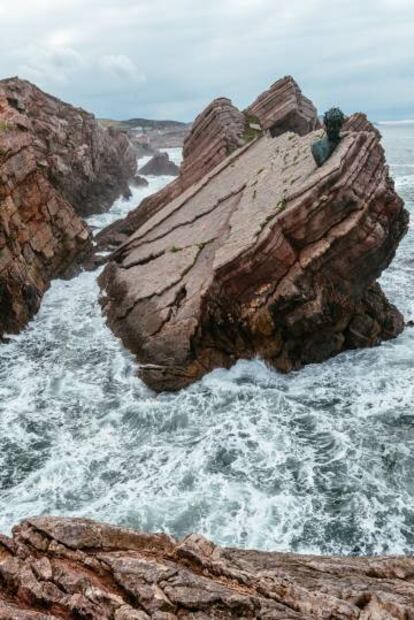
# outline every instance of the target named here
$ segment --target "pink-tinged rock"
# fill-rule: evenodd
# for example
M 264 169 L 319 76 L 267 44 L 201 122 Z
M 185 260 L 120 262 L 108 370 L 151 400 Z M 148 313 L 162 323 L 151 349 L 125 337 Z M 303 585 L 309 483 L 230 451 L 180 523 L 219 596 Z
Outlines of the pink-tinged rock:
M 260 122 L 263 129 L 269 130 L 270 134 L 275 137 L 287 131 L 293 131 L 300 135 L 304 135 L 320 127 L 317 111 L 311 100 L 304 96 L 295 80 L 290 75 L 277 81 L 266 91 L 261 94 L 246 110 L 247 114 L 257 118 Z
M 303 136 L 289 132 L 274 138 L 269 133 L 238 149 L 202 178 L 145 220 L 115 254 L 100 279 L 104 291 L 103 304 L 110 326 L 136 356 L 141 377 L 156 390 L 174 390 L 182 388 L 216 367 L 229 367 L 238 359 L 260 356 L 280 371 L 290 371 L 312 362 L 320 362 L 348 348 L 374 345 L 401 332 L 404 323 L 398 310 L 388 303 L 376 280 L 392 259 L 399 242 L 407 229 L 408 216 L 389 176 L 382 147 L 376 131 L 347 131 L 332 157 L 318 169 L 311 153 L 311 144 L 323 134 L 319 130 Z
M 180 541 L 161 535 L 144 534 L 87 520 L 55 517 L 42 517 L 27 520 L 13 530 L 13 539 L 0 539 L 0 618 L 4 620 L 53 620 L 59 618 L 82 618 L 90 620 L 206 620 L 210 619 L 321 620 L 339 619 L 344 620 L 409 620 L 414 608 L 414 560 L 409 557 L 327 557 L 224 548 L 215 545 L 201 536 L 191 535 Z
M 28 82 L 15 78 L 0 81 L 0 339 L 4 333 L 17 333 L 38 310 L 42 297 L 52 278 L 61 276 L 77 261 L 91 250 L 91 233 L 79 215 L 107 208 L 112 200 L 127 188 L 127 178 L 137 170 L 135 156 L 125 135 L 104 130 L 98 125 L 93 116 L 44 93 Z

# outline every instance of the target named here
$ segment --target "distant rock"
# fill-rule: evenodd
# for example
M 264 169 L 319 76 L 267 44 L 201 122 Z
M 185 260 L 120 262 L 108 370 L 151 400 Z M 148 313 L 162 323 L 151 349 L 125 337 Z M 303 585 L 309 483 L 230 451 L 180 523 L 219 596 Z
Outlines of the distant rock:
M 0 536 L 0 620 L 52 620 L 64 618 L 96 620 L 248 620 L 409 620 L 414 608 L 414 560 L 411 556 L 379 557 L 330 557 L 259 551 L 221 547 L 199 535 L 192 534 L 179 541 L 165 534 L 150 534 L 79 518 L 40 517 L 30 518 L 13 528 L 13 537 Z
M 92 249 L 90 231 L 80 216 L 107 208 L 114 198 L 129 191 L 127 181 L 136 171 L 136 158 L 125 134 L 105 130 L 96 123 L 93 116 L 44 93 L 28 82 L 13 78 L 0 81 L 0 335 L 18 332 L 39 308 L 41 299 L 52 278 L 63 275 L 72 264 Z
M 137 187 L 144 187 L 149 185 L 149 184 L 148 180 L 143 177 L 144 176 L 137 175 L 136 176 L 132 178 L 130 182 L 132 186 Z
M 387 301 L 376 280 L 391 261 L 400 240 L 407 230 L 408 214 L 393 187 L 377 132 L 365 123 L 362 132 L 350 122 L 342 140 L 328 161 L 317 169 L 310 146 L 322 136 L 322 129 L 301 135 L 305 128 L 289 113 L 288 119 L 298 130 L 273 137 L 274 119 L 280 117 L 281 101 L 271 95 L 278 114 L 266 107 L 265 133 L 235 149 L 210 169 L 207 156 L 205 169 L 183 165 L 179 180 L 141 205 L 134 217 L 135 231 L 113 256 L 100 279 L 104 291 L 103 304 L 112 330 L 137 357 L 141 377 L 155 390 L 174 390 L 182 388 L 216 367 L 230 367 L 237 359 L 260 357 L 284 373 L 312 362 L 320 362 L 348 348 L 376 345 L 382 340 L 396 336 L 405 325 L 399 311 Z M 197 149 L 207 155 L 214 133 L 206 140 L 208 114 L 200 116 L 205 127 L 186 156 L 197 161 Z M 316 109 L 309 116 L 309 127 L 316 123 Z M 290 81 L 286 106 L 291 108 Z M 194 124 L 192 135 L 198 130 L 200 120 Z M 282 98 L 287 91 L 279 88 Z M 253 108 L 260 113 L 257 102 Z
M 168 153 L 164 152 L 159 152 L 154 155 L 149 162 L 146 163 L 143 167 L 139 169 L 139 174 L 142 175 L 165 176 L 177 176 L 179 173 L 179 167 L 173 162 L 169 158 Z

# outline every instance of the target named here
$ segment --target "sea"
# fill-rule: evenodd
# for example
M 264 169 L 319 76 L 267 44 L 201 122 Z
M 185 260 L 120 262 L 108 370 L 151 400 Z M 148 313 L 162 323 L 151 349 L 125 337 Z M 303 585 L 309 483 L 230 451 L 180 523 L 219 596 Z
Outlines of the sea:
M 312 365 L 286 376 L 269 368 L 261 360 L 239 361 L 230 370 L 218 369 L 178 394 L 154 394 L 136 375 L 136 362 L 106 325 L 98 301 L 97 272 L 82 272 L 71 280 L 55 280 L 45 296 L 40 311 L 25 330 L 0 347 L 0 532 L 9 533 L 13 525 L 28 516 L 47 514 L 86 517 L 148 531 L 163 531 L 180 538 L 195 531 L 225 546 L 323 554 L 405 554 L 414 552 L 414 329 L 408 328 L 396 339 L 375 348 L 346 352 L 324 363 Z M 391 173 L 409 211 L 414 209 L 414 123 L 380 125 Z M 388 297 L 404 314 L 407 321 L 414 319 L 414 235 L 412 227 L 400 246 L 391 267 L 380 278 Z M 148 177 L 149 187 L 133 188 L 130 200 L 117 200 L 108 213 L 88 218 L 95 232 L 130 211 L 145 197 L 170 181 L 169 177 Z M 169 155 L 179 164 L 182 151 L 173 148 Z

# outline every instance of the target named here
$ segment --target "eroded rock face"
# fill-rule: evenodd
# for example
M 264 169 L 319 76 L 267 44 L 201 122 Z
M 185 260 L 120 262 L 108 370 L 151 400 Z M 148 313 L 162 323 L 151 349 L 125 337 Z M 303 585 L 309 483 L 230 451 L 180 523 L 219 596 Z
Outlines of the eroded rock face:
M 5 333 L 17 333 L 28 321 L 39 308 L 41 298 L 52 278 L 61 275 L 77 257 L 90 248 L 90 233 L 86 225 L 76 213 L 73 208 L 54 187 L 39 162 L 30 120 L 11 106 L 7 99 L 0 95 L 0 338 Z
M 133 177 L 136 171 L 136 154 L 126 134 L 112 129 L 106 130 L 97 123 L 94 116 L 45 93 L 29 82 L 15 78 L 0 80 L 0 94 L 26 121 L 27 128 L 33 135 L 33 147 L 38 163 L 52 184 L 73 207 L 78 214 L 83 216 L 106 211 L 117 197 L 123 194 L 128 194 L 128 180 Z
M 146 163 L 143 167 L 139 169 L 139 173 L 145 175 L 151 175 L 160 176 L 164 175 L 169 176 L 177 176 L 179 172 L 179 168 L 174 162 L 170 161 L 168 153 L 163 152 L 159 152 L 154 155 L 149 162 Z
M 252 105 L 247 108 L 246 113 L 257 117 L 263 129 L 269 130 L 271 136 L 277 136 L 287 131 L 294 131 L 300 135 L 304 135 L 320 127 L 320 123 L 318 117 L 316 108 L 310 100 L 303 95 L 297 83 L 290 75 L 277 81 L 266 91 L 257 98 Z
M 141 363 L 140 375 L 155 390 L 175 390 L 187 385 L 215 367 L 228 367 L 238 359 L 260 356 L 277 369 L 289 371 L 311 362 L 319 362 L 348 348 L 374 345 L 399 333 L 404 325 L 398 310 L 388 303 L 375 281 L 391 260 L 401 238 L 406 233 L 408 216 L 389 176 L 382 147 L 376 131 L 351 131 L 346 134 L 332 156 L 321 168 L 317 168 L 311 153 L 311 144 L 321 137 L 321 130 L 302 136 L 289 132 L 275 138 L 265 135 L 237 150 L 206 175 L 146 220 L 117 252 L 100 279 L 105 292 L 104 303 L 110 326 Z
M 120 192 L 126 191 L 128 176 L 136 171 L 136 158 L 125 135 L 104 130 L 95 121 L 93 116 L 47 95 L 30 83 L 15 78 L 0 81 L 0 335 L 18 332 L 39 308 L 40 301 L 52 278 L 64 274 L 74 261 L 91 249 L 90 232 L 80 216 L 95 211 L 104 210 Z
M 327 557 L 272 553 L 218 547 L 201 536 L 192 535 L 180 541 L 162 534 L 147 534 L 81 519 L 44 517 L 29 519 L 13 529 L 13 539 L 0 536 L 0 620 L 52 620 L 56 618 L 75 618 L 93 620 L 175 620 L 182 619 L 205 620 L 209 619 L 318 620 L 409 620 L 414 608 L 414 558 L 400 556 L 367 558 Z

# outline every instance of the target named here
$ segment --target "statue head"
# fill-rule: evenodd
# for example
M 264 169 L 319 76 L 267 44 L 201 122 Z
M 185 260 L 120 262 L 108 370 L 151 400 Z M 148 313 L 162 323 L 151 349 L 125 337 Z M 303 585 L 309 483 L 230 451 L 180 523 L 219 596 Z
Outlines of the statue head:
M 342 111 L 338 108 L 335 107 L 328 110 L 324 115 L 324 123 L 329 141 L 337 144 L 340 140 L 340 131 L 345 119 L 345 116 Z

